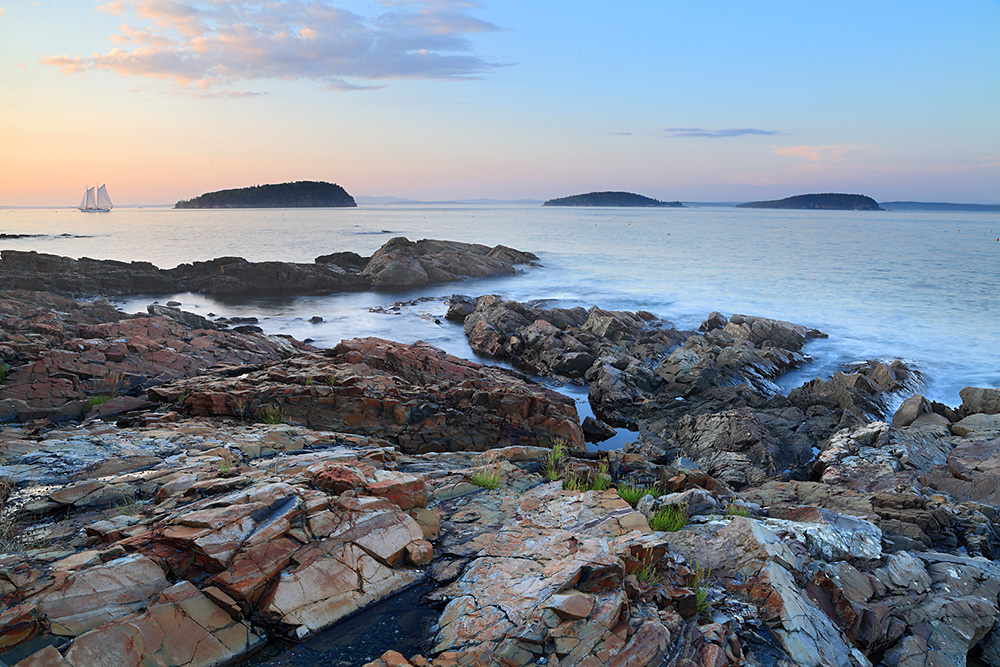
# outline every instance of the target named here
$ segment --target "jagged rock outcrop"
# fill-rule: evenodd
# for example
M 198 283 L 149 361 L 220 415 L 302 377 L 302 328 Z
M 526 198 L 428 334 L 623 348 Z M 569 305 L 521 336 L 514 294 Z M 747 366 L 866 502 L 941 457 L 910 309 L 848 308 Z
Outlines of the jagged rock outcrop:
M 372 338 L 344 341 L 324 353 L 303 354 L 233 377 L 203 374 L 149 389 L 150 398 L 163 403 L 179 402 L 178 409 L 194 415 L 259 419 L 269 411 L 290 422 L 320 429 L 334 429 L 390 439 L 406 452 L 449 451 L 482 451 L 507 444 L 551 446 L 560 439 L 579 447 L 584 440 L 573 400 L 508 370 L 476 364 L 450 355 L 424 342 L 408 345 Z

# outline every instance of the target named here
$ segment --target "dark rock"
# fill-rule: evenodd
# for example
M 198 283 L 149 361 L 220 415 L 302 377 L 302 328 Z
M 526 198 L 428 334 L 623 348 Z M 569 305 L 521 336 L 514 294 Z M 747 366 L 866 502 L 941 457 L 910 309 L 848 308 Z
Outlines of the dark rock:
M 362 257 L 356 253 L 347 251 L 323 255 L 315 258 L 314 262 L 322 264 L 333 264 L 345 270 L 355 272 L 359 272 L 363 269 L 370 259 L 370 257 Z
M 217 324 L 202 316 L 175 308 L 169 305 L 176 302 L 168 302 L 168 306 L 162 306 L 150 303 L 147 307 L 147 312 L 151 315 L 157 315 L 167 317 L 176 321 L 191 329 L 204 329 L 215 330 L 219 328 Z
M 602 442 L 617 435 L 617 430 L 605 423 L 590 416 L 583 420 L 582 427 L 586 441 L 596 443 Z
M 474 311 L 476 307 L 476 299 L 465 295 L 453 294 L 448 301 L 449 306 L 445 317 L 447 320 L 460 323 L 464 323 L 466 317 Z

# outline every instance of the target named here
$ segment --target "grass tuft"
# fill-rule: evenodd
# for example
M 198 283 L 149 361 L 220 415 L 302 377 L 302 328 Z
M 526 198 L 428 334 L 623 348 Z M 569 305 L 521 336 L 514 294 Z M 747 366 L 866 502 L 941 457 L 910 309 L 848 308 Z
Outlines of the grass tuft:
M 655 487 L 647 485 L 639 485 L 633 480 L 619 482 L 616 488 L 619 496 L 634 508 L 642 498 L 647 495 L 656 495 L 657 491 Z
M 736 503 L 729 503 L 726 508 L 726 516 L 729 517 L 737 517 L 735 516 L 749 517 L 751 513 L 749 507 Z
M 562 467 L 563 465 L 562 460 L 565 454 L 565 442 L 562 440 L 557 440 L 543 462 L 542 469 L 543 475 L 550 481 L 555 481 L 561 478 L 563 474 Z
M 116 506 L 120 514 L 131 516 L 139 516 L 143 511 L 143 500 L 141 496 L 138 492 L 134 491 L 130 494 L 121 494 Z
M 711 574 L 711 568 L 707 569 L 703 568 L 700 564 L 696 564 L 694 572 L 694 577 L 691 586 L 695 593 L 697 610 L 700 615 L 706 615 L 711 607 L 711 603 L 709 595 L 709 591 L 705 581 Z
M 262 406 L 258 411 L 258 420 L 267 424 L 280 424 L 284 422 L 284 416 L 280 406 L 274 405 L 269 405 L 267 406 Z
M 8 364 L 0 361 L 0 383 L 6 380 L 11 368 L 12 367 Z
M 490 490 L 498 488 L 502 482 L 503 478 L 500 459 L 494 452 L 487 452 L 478 458 L 478 464 L 481 468 L 470 475 L 469 480 L 474 485 Z
M 639 568 L 634 573 L 638 580 L 648 583 L 653 583 L 659 580 L 659 575 L 656 571 L 655 564 L 653 560 L 653 553 L 651 550 L 647 552 L 646 556 L 639 561 Z
M 104 404 L 111 400 L 113 397 L 109 395 L 99 395 L 88 398 L 85 403 L 87 412 L 96 407 Z
M 666 505 L 660 508 L 649 517 L 649 524 L 651 529 L 655 531 L 675 532 L 687 525 L 689 519 L 688 510 L 688 506 L 685 502 L 680 504 Z

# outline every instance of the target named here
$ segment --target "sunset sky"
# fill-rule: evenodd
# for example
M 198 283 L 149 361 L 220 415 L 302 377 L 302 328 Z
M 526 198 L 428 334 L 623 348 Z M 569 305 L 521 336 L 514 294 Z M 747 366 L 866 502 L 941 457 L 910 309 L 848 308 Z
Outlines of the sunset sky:
M 543 199 L 596 190 L 627 190 L 662 199 L 693 201 L 744 201 L 813 192 L 860 192 L 876 199 L 1000 203 L 1000 2 L 993 0 L 874 2 L 619 1 L 364 1 L 0 0 L 0 205 L 76 205 L 85 185 L 106 181 L 117 204 L 163 204 L 219 189 L 298 180 L 336 181 L 352 194 L 433 200 L 466 198 Z

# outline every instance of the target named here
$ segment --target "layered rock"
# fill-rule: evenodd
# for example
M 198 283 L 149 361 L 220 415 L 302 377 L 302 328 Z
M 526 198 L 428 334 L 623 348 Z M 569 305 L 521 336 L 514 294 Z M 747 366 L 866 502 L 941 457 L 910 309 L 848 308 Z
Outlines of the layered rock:
M 124 315 L 105 303 L 81 304 L 57 296 L 28 292 L 4 292 L 0 298 L 0 312 L 4 312 L 5 329 L 0 335 L 0 354 L 8 368 L 6 379 L 0 387 L 0 417 L 24 421 L 53 415 L 75 419 L 94 407 L 104 414 L 150 406 L 141 394 L 148 388 L 174 378 L 192 375 L 214 365 L 251 366 L 276 362 L 311 347 L 286 338 L 196 328 L 167 316 L 140 317 Z
M 161 269 L 148 262 L 125 262 L 84 258 L 75 259 L 28 251 L 4 250 L 0 255 L 0 290 L 27 289 L 74 296 L 101 295 L 158 294 L 189 291 L 210 294 L 321 294 L 364 289 L 397 289 L 473 277 L 514 274 L 516 265 L 537 261 L 536 255 L 497 245 L 492 248 L 475 244 L 430 240 L 411 242 L 401 237 L 389 241 L 369 259 L 356 256 L 359 261 L 345 261 L 344 253 L 320 256 L 313 264 L 286 262 L 250 262 L 240 257 L 226 257 L 180 265 L 171 269 Z
M 150 397 L 167 404 L 179 401 L 183 410 L 192 414 L 253 419 L 269 414 L 290 422 L 320 429 L 334 429 L 390 439 L 406 452 L 447 451 L 479 451 L 513 444 L 551 446 L 560 439 L 580 447 L 583 435 L 572 399 L 552 391 L 516 373 L 463 360 L 422 342 L 410 345 L 370 338 L 343 341 L 326 353 L 302 354 L 262 369 L 232 377 L 207 375 L 183 379 L 149 390 Z
M 160 436 L 188 443 L 179 454 L 160 459 L 139 474 L 108 475 L 109 464 L 77 471 L 71 484 L 132 480 L 141 500 L 128 501 L 137 513 L 123 514 L 123 498 L 79 507 L 67 522 L 84 524 L 87 537 L 64 537 L 61 547 L 33 550 L 25 557 L 0 556 L 0 607 L 0 654 L 31 639 L 59 635 L 73 640 L 30 657 L 28 664 L 127 664 L 151 661 L 165 665 L 221 665 L 260 646 L 267 632 L 305 637 L 421 578 L 434 553 L 423 528 L 410 514 L 422 511 L 427 499 L 423 478 L 396 470 L 391 450 L 351 436 L 325 434 L 321 439 L 354 444 L 302 455 L 279 470 L 271 466 L 249 467 L 232 462 L 257 451 L 244 436 L 246 451 L 219 448 L 219 430 L 190 428 L 194 425 L 163 430 Z M 317 435 L 282 429 L 305 445 L 318 445 Z M 57 523 L 34 537 L 43 541 L 62 534 Z M 59 506 L 66 498 L 58 487 L 49 493 L 49 505 Z M 121 436 L 135 441 L 140 434 L 123 432 Z

